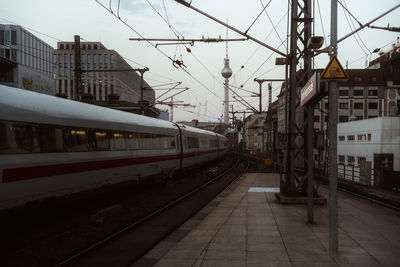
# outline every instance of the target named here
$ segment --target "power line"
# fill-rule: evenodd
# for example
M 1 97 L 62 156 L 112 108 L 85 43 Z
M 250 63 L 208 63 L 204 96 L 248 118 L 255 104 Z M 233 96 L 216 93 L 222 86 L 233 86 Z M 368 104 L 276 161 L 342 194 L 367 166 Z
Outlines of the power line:
M 266 5 L 264 9 L 265 13 L 267 16 L 269 20 L 269 21 L 273 27 L 273 29 L 277 35 L 279 39 L 281 42 L 282 44 L 283 42 L 280 35 L 277 31 L 276 28 L 273 23 L 268 13 L 265 8 L 267 7 L 272 0 L 270 0 L 270 2 Z M 263 7 L 264 5 L 262 0 L 261 0 L 260 1 L 262 5 Z M 284 44 L 284 46 L 286 50 L 286 46 Z

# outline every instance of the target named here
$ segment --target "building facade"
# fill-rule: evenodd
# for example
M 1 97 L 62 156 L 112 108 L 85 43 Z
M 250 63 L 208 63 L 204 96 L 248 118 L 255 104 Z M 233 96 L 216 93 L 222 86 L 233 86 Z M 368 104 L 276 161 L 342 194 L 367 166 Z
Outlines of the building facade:
M 20 26 L 16 25 L 8 25 L 0 24 L 0 83 L 9 86 L 51 95 L 55 94 L 54 66 L 53 57 L 53 48 L 49 45 L 31 33 Z
M 382 155 L 388 155 L 390 159 L 388 163 L 394 171 L 400 171 L 400 117 L 380 117 L 371 119 L 357 121 L 353 121 L 345 123 L 339 123 L 337 128 L 338 144 L 338 163 L 348 165 L 360 165 L 362 161 L 371 162 L 374 169 L 377 167 L 375 160 Z
M 105 105 L 110 102 L 131 105 L 132 104 L 138 105 L 141 97 L 141 77 L 115 50 L 107 49 L 101 42 L 80 42 L 81 56 L 82 80 L 83 95 L 84 94 L 92 99 L 92 103 L 96 104 Z M 59 42 L 54 54 L 54 60 L 56 63 L 56 92 L 58 96 L 64 97 L 70 99 L 77 99 L 77 91 L 74 86 L 74 42 Z M 152 103 L 154 106 L 155 93 L 146 81 L 143 81 L 143 100 Z

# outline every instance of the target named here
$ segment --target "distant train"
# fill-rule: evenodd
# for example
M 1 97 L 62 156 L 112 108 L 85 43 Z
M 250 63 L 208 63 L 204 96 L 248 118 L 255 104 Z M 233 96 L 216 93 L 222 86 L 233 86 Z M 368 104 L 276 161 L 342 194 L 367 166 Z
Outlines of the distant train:
M 212 132 L 161 120 L 56 97 L 0 85 L 0 210 L 22 205 L 28 202 L 54 196 L 66 195 L 106 185 L 127 181 L 158 174 L 166 170 L 177 170 L 223 157 L 227 150 L 227 137 Z

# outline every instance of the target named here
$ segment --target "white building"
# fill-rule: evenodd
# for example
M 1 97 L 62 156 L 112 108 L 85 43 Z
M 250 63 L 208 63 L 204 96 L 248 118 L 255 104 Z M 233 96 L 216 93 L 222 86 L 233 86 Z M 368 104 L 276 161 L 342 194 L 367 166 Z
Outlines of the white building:
M 53 48 L 49 45 L 31 33 L 20 26 L 16 25 L 0 24 L 0 83 L 5 85 L 51 95 L 55 95 L 55 87 L 53 53 Z
M 393 160 L 393 171 L 400 171 L 400 116 L 396 117 L 380 117 L 362 120 L 339 123 L 337 127 L 338 143 L 338 149 L 337 151 L 339 164 L 354 165 L 360 165 L 360 162 L 364 160 L 371 163 L 372 168 L 376 169 L 377 159 L 383 155 L 388 155 L 389 161 Z

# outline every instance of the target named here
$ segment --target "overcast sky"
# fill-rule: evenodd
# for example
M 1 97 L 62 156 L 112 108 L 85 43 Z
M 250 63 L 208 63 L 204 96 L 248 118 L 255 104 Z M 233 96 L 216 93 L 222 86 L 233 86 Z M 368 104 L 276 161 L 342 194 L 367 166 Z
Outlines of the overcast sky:
M 190 47 L 192 53 L 188 53 L 183 45 L 158 46 L 158 50 L 146 42 L 129 41 L 129 38 L 139 38 L 139 34 L 147 38 L 176 38 L 171 28 L 181 36 L 188 38 L 219 38 L 225 38 L 226 28 L 194 11 L 171 0 L 120 0 L 120 6 L 118 10 L 118 0 L 99 0 L 104 6 L 120 16 L 121 21 L 94 0 L 71 0 L 67 1 L 53 0 L 1 0 L 0 11 L 0 23 L 7 24 L 14 23 L 24 27 L 55 48 L 58 41 L 73 41 L 73 36 L 77 34 L 85 41 L 100 41 L 109 49 L 114 49 L 129 61 L 133 68 L 146 66 L 151 70 L 145 73 L 145 79 L 152 86 L 174 82 L 182 82 L 182 86 L 190 89 L 173 99 L 182 103 L 196 105 L 196 108 L 174 107 L 174 121 L 198 119 L 202 121 L 218 121 L 223 113 L 223 80 L 221 75 L 225 54 L 226 43 L 196 43 Z M 287 32 L 287 1 L 279 0 L 228 0 L 192 0 L 193 6 L 245 32 L 268 3 L 268 6 L 247 33 L 286 54 Z M 258 92 L 258 85 L 253 79 L 284 78 L 284 67 L 274 65 L 277 54 L 251 41 L 229 42 L 229 53 L 230 63 L 233 73 L 230 83 L 235 86 L 243 85 L 244 90 Z M 389 49 L 396 41 L 400 33 L 366 28 L 338 45 L 338 57 L 343 66 L 348 62 L 348 68 L 365 68 L 366 62 L 378 55 L 371 52 L 376 48 Z M 340 0 L 356 19 L 345 13 L 343 7 L 338 3 L 338 39 L 360 26 L 356 20 L 362 23 L 366 23 L 399 4 L 399 0 Z M 330 30 L 330 0 L 315 0 L 315 35 L 325 35 L 328 46 Z M 387 26 L 400 27 L 400 8 L 372 24 L 376 26 Z M 240 90 L 237 92 L 258 110 L 258 98 L 250 97 L 250 93 Z M 324 68 L 330 59 L 324 54 L 315 59 L 316 68 Z M 173 66 L 171 59 L 183 60 L 186 72 Z M 263 109 L 267 109 L 267 84 L 264 82 L 263 99 Z M 273 102 L 279 92 L 281 83 L 273 83 Z M 232 102 L 235 111 L 242 111 L 246 107 L 236 102 Z M 229 38 L 244 38 L 229 30 Z M 157 96 L 166 91 L 156 91 Z M 171 109 L 166 106 L 157 106 L 161 108 Z M 174 90 L 171 94 L 179 92 Z

